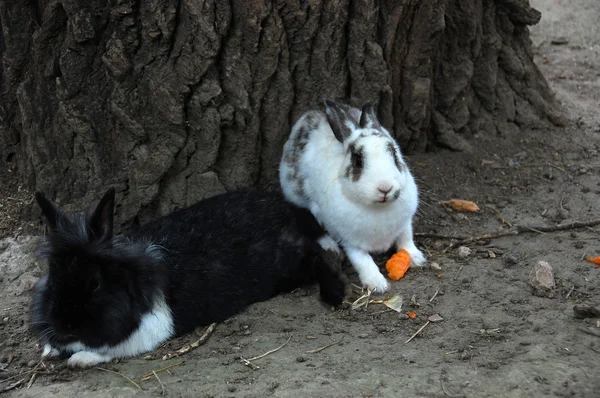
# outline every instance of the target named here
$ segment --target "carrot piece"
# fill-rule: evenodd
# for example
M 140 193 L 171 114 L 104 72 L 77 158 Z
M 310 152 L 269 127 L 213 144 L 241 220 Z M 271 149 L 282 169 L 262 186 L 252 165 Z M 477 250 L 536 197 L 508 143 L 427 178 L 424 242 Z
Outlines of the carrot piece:
M 600 265 L 600 256 L 596 256 L 598 257 L 587 257 L 585 260 L 594 264 L 599 265 Z
M 417 314 L 414 312 L 406 312 L 406 315 L 411 319 L 412 319 L 416 318 Z
M 439 202 L 444 206 L 449 206 L 458 211 L 465 212 L 477 212 L 480 210 L 477 204 L 471 201 L 462 200 L 458 199 L 451 199 L 453 200 Z
M 387 261 L 386 265 L 386 269 L 388 272 L 388 277 L 393 280 L 398 280 L 404 277 L 405 274 L 410 267 L 411 263 L 411 259 L 409 254 L 405 248 L 396 253 Z

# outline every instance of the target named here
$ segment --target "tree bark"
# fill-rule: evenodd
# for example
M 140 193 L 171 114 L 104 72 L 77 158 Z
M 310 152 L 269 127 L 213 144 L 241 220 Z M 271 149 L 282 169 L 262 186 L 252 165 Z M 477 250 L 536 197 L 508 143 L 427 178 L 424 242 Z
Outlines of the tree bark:
M 283 145 L 297 116 L 329 97 L 359 105 L 367 101 L 377 104 L 382 123 L 391 130 L 407 154 L 440 146 L 467 151 L 471 134 L 499 134 L 561 121 L 552 94 L 534 63 L 527 25 L 537 24 L 541 15 L 524 0 L 102 0 L 7 0 L 0 2 L 1 60 L 0 149 L 4 166 L 16 169 L 29 188 L 42 190 L 61 203 L 82 203 L 112 184 L 118 188 L 120 205 L 118 219 L 124 224 L 145 221 L 214 194 L 246 186 L 278 184 L 278 165 Z

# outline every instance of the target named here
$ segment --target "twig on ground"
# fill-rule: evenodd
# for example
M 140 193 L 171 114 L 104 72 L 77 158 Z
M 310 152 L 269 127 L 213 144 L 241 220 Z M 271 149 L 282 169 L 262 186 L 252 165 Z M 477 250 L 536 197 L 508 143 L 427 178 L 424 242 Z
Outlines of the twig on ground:
M 254 364 L 243 357 L 239 357 L 240 361 L 245 365 L 249 367 L 253 370 L 257 370 L 261 368 L 258 365 Z
M 503 225 L 504 223 L 510 227 L 514 226 L 510 222 L 506 220 L 500 212 L 499 210 L 498 210 L 494 207 L 490 205 L 485 205 L 484 207 L 492 210 L 497 216 Z
M 461 265 L 461 266 L 454 277 L 455 281 L 456 280 L 462 271 L 464 267 L 464 264 Z
M 339 344 L 341 342 L 341 338 L 340 340 L 338 340 L 329 344 L 319 348 L 307 351 L 305 352 L 310 353 L 317 353 L 322 351 L 332 346 Z
M 36 378 L 37 374 L 38 373 L 33 373 L 33 374 L 26 388 L 29 389 L 33 384 Z
M 579 330 L 585 333 L 593 336 L 600 337 L 600 332 L 597 332 L 591 329 L 586 328 L 582 327 L 578 327 L 578 331 Z
M 115 374 L 120 376 L 124 378 L 139 389 L 139 390 L 144 391 L 145 391 L 142 387 L 130 378 L 119 372 L 104 368 L 98 367 L 95 368 L 98 370 L 99 370 Z
M 197 348 L 202 345 L 206 342 L 213 332 L 217 324 L 213 322 L 206 330 L 202 336 L 196 341 L 174 352 L 164 355 L 162 359 L 165 360 L 171 359 L 171 358 L 180 356 L 189 352 Z
M 575 285 L 574 284 L 567 294 L 565 298 L 566 299 L 568 299 L 574 290 L 575 289 Z
M 184 364 L 183 360 L 182 362 L 172 364 L 168 366 L 161 368 L 157 370 L 154 370 L 150 373 L 145 374 L 141 377 L 141 381 L 145 381 L 150 379 L 152 378 L 154 373 L 159 373 L 165 371 L 170 371 L 168 370 L 174 367 L 179 366 L 180 366 Z
M 155 371 L 152 371 L 153 374 L 156 379 L 159 383 L 161 387 L 161 395 L 164 395 L 165 391 L 165 389 L 164 385 L 160 379 Z
M 28 371 L 27 372 L 4 379 L 2 382 L 6 382 L 13 379 L 24 376 L 27 376 L 35 372 L 42 364 L 48 373 L 50 371 L 48 370 L 43 362 L 45 358 L 42 358 L 35 366 Z
M 445 395 L 446 395 L 452 398 L 458 398 L 458 395 L 453 395 L 449 393 L 446 389 L 444 385 L 443 379 L 443 375 L 441 375 L 440 379 L 441 387 Z
M 436 290 L 432 297 L 429 300 L 429 302 L 431 302 L 435 299 L 439 292 L 439 290 Z
M 405 340 L 405 344 L 409 343 L 412 339 L 414 339 L 429 323 L 430 325 L 430 321 L 428 321 L 420 328 L 406 341 Z
M 518 225 L 513 226 L 513 229 L 496 233 L 488 233 L 481 235 L 468 237 L 462 236 L 458 236 L 422 233 L 416 233 L 415 236 L 420 237 L 432 237 L 442 239 L 458 240 L 457 242 L 453 242 L 445 251 L 460 245 L 462 245 L 482 240 L 489 240 L 502 237 L 518 235 L 524 233 L 533 232 L 542 234 L 545 233 L 589 227 L 600 225 L 600 219 L 583 222 L 576 222 L 553 226 L 537 226 L 537 227 Z
M 263 354 L 256 356 L 252 358 L 247 359 L 247 361 L 252 361 L 263 358 L 264 357 L 278 351 L 287 345 L 289 341 L 290 341 L 292 336 L 289 336 L 289 337 L 285 343 L 284 343 L 280 346 Z
M 26 379 L 21 379 L 7 386 L 0 389 L 0 394 L 9 391 L 18 387 L 25 382 Z

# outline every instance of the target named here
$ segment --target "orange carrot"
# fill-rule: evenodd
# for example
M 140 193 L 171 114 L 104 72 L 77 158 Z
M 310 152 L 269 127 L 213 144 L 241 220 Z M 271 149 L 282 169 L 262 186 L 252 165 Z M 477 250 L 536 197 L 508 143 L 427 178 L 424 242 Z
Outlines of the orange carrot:
M 589 257 L 585 259 L 587 261 L 597 265 L 600 265 L 600 256 L 596 256 L 598 257 Z
M 458 211 L 465 212 L 477 212 L 480 210 L 476 203 L 469 201 L 457 199 L 452 199 L 448 201 L 443 201 L 439 203 L 444 206 L 449 206 Z
M 386 265 L 386 269 L 388 272 L 388 277 L 393 280 L 398 280 L 404 277 L 405 274 L 410 267 L 411 263 L 411 259 L 409 254 L 405 248 L 396 253 L 387 261 Z

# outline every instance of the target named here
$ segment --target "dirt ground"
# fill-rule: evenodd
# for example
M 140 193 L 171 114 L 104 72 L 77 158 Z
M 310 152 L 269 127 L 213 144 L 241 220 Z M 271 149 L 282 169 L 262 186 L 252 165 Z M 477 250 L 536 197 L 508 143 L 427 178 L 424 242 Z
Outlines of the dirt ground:
M 442 269 L 410 270 L 405 278 L 393 284 L 389 295 L 403 295 L 405 311 L 416 311 L 416 319 L 408 319 L 375 302 L 366 308 L 330 310 L 319 303 L 316 287 L 297 291 L 250 307 L 247 311 L 218 326 L 206 344 L 179 358 L 163 361 L 161 356 L 198 338 L 192 334 L 172 341 L 148 358 L 128 359 L 105 367 L 120 374 L 95 369 L 70 371 L 62 361 L 39 361 L 40 348 L 27 330 L 29 290 L 43 269 L 33 255 L 36 240 L 27 234 L 36 225 L 16 223 L 18 207 L 27 205 L 32 196 L 13 182 L 0 192 L 0 235 L 8 237 L 0 242 L 0 392 L 20 381 L 20 385 L 4 394 L 13 397 L 34 397 L 55 394 L 66 397 L 128 396 L 219 397 L 307 396 L 312 397 L 533 397 L 551 396 L 596 397 L 600 395 L 600 324 L 597 319 L 575 319 L 572 306 L 582 304 L 600 305 L 600 271 L 582 257 L 600 255 L 600 226 L 545 233 L 530 232 L 467 245 L 473 252 L 461 259 L 456 248 L 443 252 L 452 240 L 420 237 L 419 243 Z M 532 4 L 543 12 L 542 22 L 532 29 L 532 39 L 537 49 L 536 60 L 571 120 L 566 128 L 541 130 L 494 138 L 474 137 L 471 153 L 437 152 L 407 159 L 423 190 L 423 202 L 416 230 L 421 233 L 468 236 L 506 231 L 510 224 L 536 227 L 600 219 L 600 1 L 532 0 Z M 540 259 L 551 264 L 557 286 L 548 297 L 534 295 L 528 278 Z M 457 213 L 439 206 L 438 201 L 453 198 L 473 200 L 482 208 L 479 214 Z M 239 357 L 251 358 L 283 345 L 289 339 L 287 346 L 254 362 L 260 369 L 251 369 L 240 362 Z M 435 313 L 444 321 L 428 324 L 410 343 L 404 343 Z M 142 376 L 168 366 L 172 368 L 146 380 L 141 382 Z M 419 306 L 410 305 L 413 295 Z M 308 351 L 331 345 L 319 352 Z

